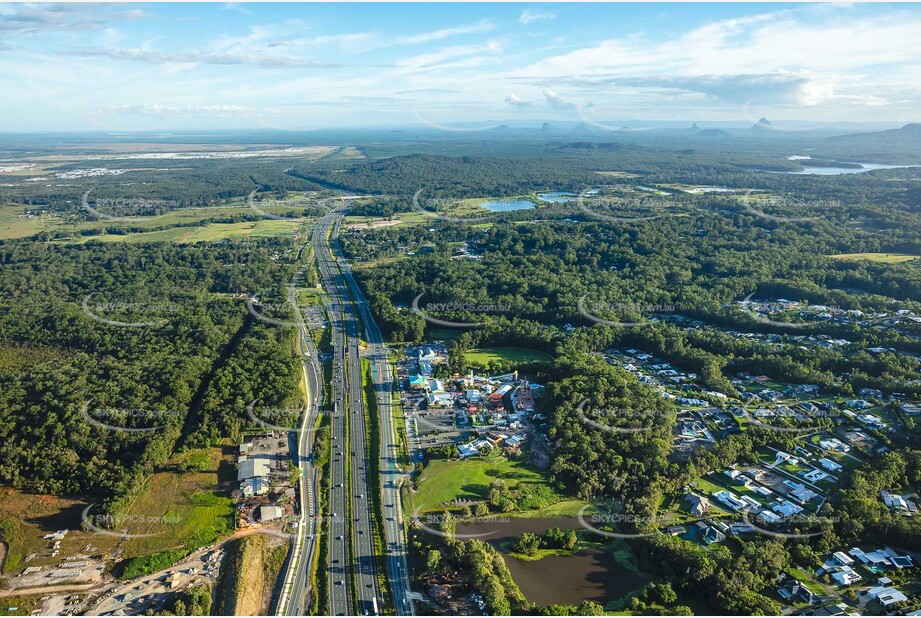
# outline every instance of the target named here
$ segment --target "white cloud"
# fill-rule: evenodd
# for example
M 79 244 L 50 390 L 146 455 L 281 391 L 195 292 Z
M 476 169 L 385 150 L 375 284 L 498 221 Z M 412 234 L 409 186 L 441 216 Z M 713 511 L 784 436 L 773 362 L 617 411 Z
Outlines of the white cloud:
M 337 65 L 301 58 L 288 56 L 268 55 L 260 53 L 224 53 L 208 51 L 157 51 L 135 48 L 84 48 L 68 51 L 66 55 L 88 57 L 106 57 L 117 60 L 141 61 L 156 64 L 176 63 L 183 64 L 240 65 L 245 65 L 266 68 L 329 68 Z
M 15 32 L 36 32 L 46 30 L 89 30 L 105 28 L 114 21 L 130 21 L 147 16 L 141 9 L 123 10 L 116 6 L 103 3 L 52 3 L 48 4 L 24 3 L 0 6 L 0 31 Z
M 505 98 L 505 102 L 509 105 L 517 109 L 527 108 L 533 106 L 533 101 L 523 100 L 513 93 L 511 93 Z
M 575 109 L 575 105 L 572 103 L 564 101 L 557 93 L 550 89 L 543 90 L 543 94 L 549 107 L 555 110 L 568 110 Z
M 240 105 L 202 105 L 198 104 L 178 105 L 146 104 L 142 105 L 121 105 L 97 107 L 90 112 L 95 116 L 118 115 L 161 116 L 196 115 L 227 117 L 243 115 L 248 117 L 261 114 L 276 114 L 277 110 L 270 108 L 257 108 Z
M 552 20 L 556 18 L 556 14 L 545 12 L 541 12 L 531 9 L 525 9 L 522 13 L 519 19 L 520 23 L 526 25 L 538 21 Z
M 430 42 L 443 39 L 459 35 L 489 32 L 495 28 L 495 24 L 486 19 L 471 25 L 449 28 L 445 28 L 419 34 L 401 37 L 396 37 L 395 44 L 408 45 Z
M 494 41 L 483 45 L 470 45 L 446 47 L 434 52 L 411 57 L 401 60 L 398 69 L 442 69 L 446 67 L 446 61 L 455 62 L 459 59 L 484 54 L 496 54 L 502 50 Z

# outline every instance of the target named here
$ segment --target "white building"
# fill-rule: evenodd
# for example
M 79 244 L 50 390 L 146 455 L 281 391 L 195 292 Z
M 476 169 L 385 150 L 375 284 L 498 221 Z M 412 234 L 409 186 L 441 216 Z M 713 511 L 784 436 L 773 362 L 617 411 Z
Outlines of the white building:
M 255 457 L 239 462 L 238 477 L 238 481 L 242 481 L 248 479 L 256 477 L 268 477 L 270 473 L 271 462 L 268 458 L 260 457 Z
M 896 589 L 882 586 L 878 586 L 870 589 L 866 592 L 870 597 L 876 600 L 884 607 L 888 607 L 897 603 L 902 602 L 907 600 L 907 597 L 901 592 Z
M 259 520 L 262 522 L 274 521 L 282 518 L 283 514 L 283 511 L 281 507 L 274 505 L 261 505 L 259 508 Z

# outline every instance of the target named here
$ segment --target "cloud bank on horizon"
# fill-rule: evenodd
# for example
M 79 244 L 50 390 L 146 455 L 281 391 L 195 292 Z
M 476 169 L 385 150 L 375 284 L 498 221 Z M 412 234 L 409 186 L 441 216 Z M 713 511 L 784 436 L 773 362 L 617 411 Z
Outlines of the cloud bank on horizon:
M 0 105 L 5 130 L 177 130 L 201 128 L 257 128 L 302 129 L 342 126 L 473 123 L 516 120 L 756 120 L 761 117 L 818 121 L 914 121 L 921 117 L 921 9 L 918 4 L 476 4 L 359 4 L 31 4 L 0 4 L 0 73 L 5 90 Z

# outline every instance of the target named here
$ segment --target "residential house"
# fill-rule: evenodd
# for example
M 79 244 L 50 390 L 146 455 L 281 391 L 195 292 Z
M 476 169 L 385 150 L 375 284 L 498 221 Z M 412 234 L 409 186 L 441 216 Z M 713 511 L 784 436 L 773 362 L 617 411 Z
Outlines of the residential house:
M 689 512 L 693 515 L 701 515 L 705 514 L 709 511 L 710 505 L 709 501 L 706 497 L 695 495 L 697 494 L 689 493 L 685 496 L 684 500 L 689 503 Z
M 805 603 L 811 606 L 819 601 L 819 597 L 816 595 L 804 584 L 798 580 L 789 577 L 777 591 L 781 597 L 793 603 Z
M 907 597 L 897 589 L 881 586 L 870 588 L 866 593 L 870 598 L 875 600 L 881 604 L 882 606 L 887 608 L 893 605 L 907 600 Z

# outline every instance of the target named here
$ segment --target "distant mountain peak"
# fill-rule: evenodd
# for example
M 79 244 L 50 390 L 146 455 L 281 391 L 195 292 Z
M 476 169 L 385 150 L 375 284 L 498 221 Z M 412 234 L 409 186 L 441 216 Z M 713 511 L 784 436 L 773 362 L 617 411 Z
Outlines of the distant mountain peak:
M 691 127 L 688 129 L 686 129 L 690 132 L 692 132 L 696 133 L 701 131 L 701 129 L 698 125 L 697 123 L 693 123 Z
M 758 122 L 754 124 L 751 128 L 754 129 L 772 129 L 772 125 L 768 119 L 761 117 Z
M 831 137 L 826 141 L 839 144 L 846 144 L 851 147 L 882 149 L 896 149 L 901 153 L 910 153 L 914 154 L 921 153 L 921 123 L 909 123 L 899 128 L 873 132 L 854 133 Z
M 730 137 L 729 133 L 720 129 L 704 129 L 706 130 L 701 130 L 696 133 L 696 137 L 707 138 L 719 138 Z
M 553 130 L 551 126 L 548 122 L 544 122 L 542 125 L 540 130 L 545 132 Z

